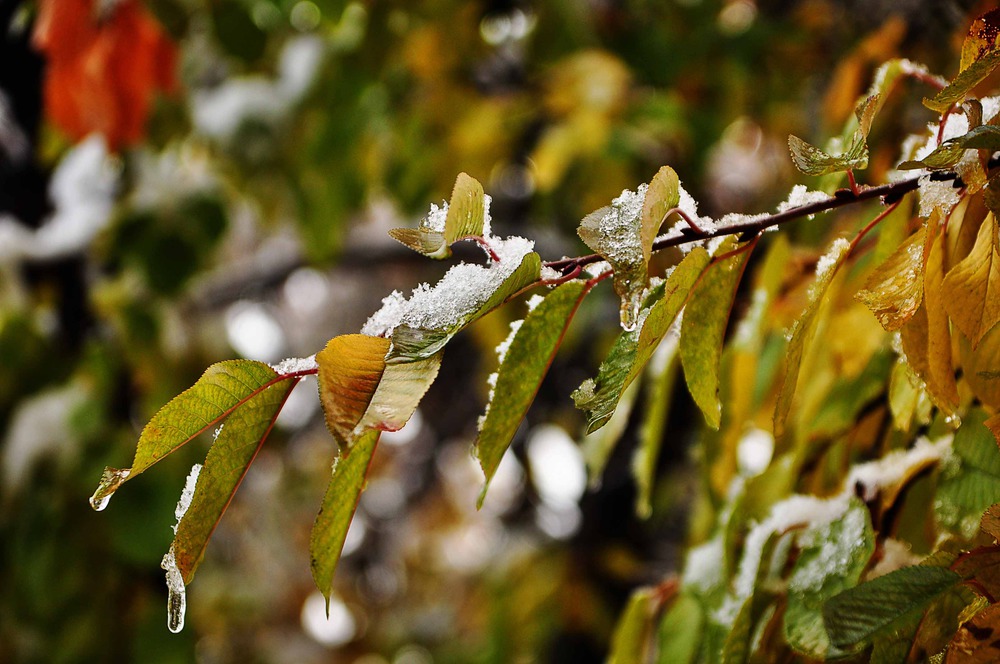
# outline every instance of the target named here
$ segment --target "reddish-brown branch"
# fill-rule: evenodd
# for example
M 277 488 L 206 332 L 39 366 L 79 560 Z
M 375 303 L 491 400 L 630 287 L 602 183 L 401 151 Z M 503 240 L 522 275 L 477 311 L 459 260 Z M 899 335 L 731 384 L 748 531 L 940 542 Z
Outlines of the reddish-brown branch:
M 900 202 L 897 200 L 879 214 L 868 224 L 863 228 L 850 244 L 849 253 L 853 251 L 863 238 L 876 226 L 897 208 Z
M 755 235 L 767 229 L 795 220 L 867 200 L 881 199 L 887 206 L 899 201 L 902 197 L 918 188 L 919 178 L 913 178 L 877 186 L 867 187 L 859 187 L 857 191 L 841 189 L 827 199 L 789 209 L 760 218 L 715 228 L 701 236 L 683 235 L 661 236 L 654 243 L 652 248 L 654 252 L 671 247 L 727 235 Z M 604 260 L 598 253 L 546 262 L 545 267 L 567 274 L 580 267 Z M 946 180 L 955 180 L 958 176 L 953 173 L 942 173 L 939 178 Z

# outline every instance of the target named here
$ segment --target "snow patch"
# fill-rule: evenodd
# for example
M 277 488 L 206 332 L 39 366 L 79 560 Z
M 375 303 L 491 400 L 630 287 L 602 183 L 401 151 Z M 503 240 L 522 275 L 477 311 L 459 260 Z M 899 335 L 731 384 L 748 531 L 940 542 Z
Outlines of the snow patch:
M 284 375 L 308 371 L 313 371 L 318 369 L 318 365 L 316 361 L 316 355 L 314 354 L 307 357 L 301 358 L 287 358 L 276 364 L 270 366 L 278 375 Z

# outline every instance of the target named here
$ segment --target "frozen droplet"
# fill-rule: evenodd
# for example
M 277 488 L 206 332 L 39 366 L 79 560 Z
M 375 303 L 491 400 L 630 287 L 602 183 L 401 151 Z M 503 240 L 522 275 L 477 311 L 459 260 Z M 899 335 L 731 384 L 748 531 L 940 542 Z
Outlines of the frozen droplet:
M 183 629 L 186 609 L 186 590 L 183 577 L 177 565 L 174 555 L 173 545 L 161 561 L 161 567 L 166 573 L 166 580 L 168 591 L 167 612 L 167 621 L 168 629 L 173 633 L 178 633 Z
M 621 326 L 625 332 L 629 332 L 635 329 L 638 323 L 641 308 L 642 292 L 632 294 L 628 299 L 623 298 L 620 310 L 620 318 Z
M 101 511 L 105 509 L 109 503 L 112 496 L 121 484 L 130 476 L 131 468 L 121 469 L 107 467 L 104 471 L 99 485 L 97 489 L 90 499 L 90 504 L 95 511 Z

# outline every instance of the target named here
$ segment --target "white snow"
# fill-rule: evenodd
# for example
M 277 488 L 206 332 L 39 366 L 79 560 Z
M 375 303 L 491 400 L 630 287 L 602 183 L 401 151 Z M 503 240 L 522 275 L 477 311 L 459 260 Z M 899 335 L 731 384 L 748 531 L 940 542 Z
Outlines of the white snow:
M 536 309 L 538 305 L 544 301 L 544 296 L 536 293 L 531 296 L 526 302 L 527 310 L 529 314 Z
M 826 253 L 817 261 L 816 272 L 816 278 L 809 290 L 809 298 L 813 300 L 816 296 L 816 290 L 821 283 L 830 276 L 831 272 L 835 267 L 839 263 L 850 248 L 850 242 L 843 238 L 837 238 L 830 246 Z
M 724 541 L 721 533 L 713 538 L 689 550 L 685 560 L 682 577 L 684 586 L 706 593 L 711 591 L 722 583 L 722 574 L 725 569 L 724 560 Z
M 443 201 L 440 207 L 435 204 L 431 204 L 428 214 L 421 222 L 420 226 L 429 231 L 440 233 L 444 233 L 446 228 L 446 223 L 448 208 L 448 203 Z
M 830 196 L 824 192 L 820 191 L 809 190 L 806 186 L 799 184 L 793 187 L 787 199 L 778 205 L 777 211 L 780 213 L 788 211 L 788 210 L 829 200 Z
M 305 35 L 292 38 L 285 44 L 280 56 L 277 79 L 256 75 L 231 78 L 216 88 L 193 92 L 191 96 L 191 116 L 197 132 L 215 139 L 224 140 L 232 138 L 245 120 L 254 118 L 270 122 L 278 122 L 286 119 L 292 109 L 309 90 L 320 68 L 325 52 L 323 40 L 316 36 Z
M 0 263 L 12 263 L 26 259 L 45 259 L 58 258 L 83 250 L 110 221 L 119 179 L 120 166 L 116 158 L 109 156 L 104 138 L 96 134 L 88 137 L 69 150 L 56 167 L 49 185 L 49 196 L 54 208 L 53 212 L 37 230 L 31 230 L 10 215 L 0 215 Z
M 510 323 L 510 332 L 503 342 L 498 345 L 496 349 L 496 354 L 498 358 L 499 364 L 503 363 L 507 353 L 513 341 L 524 322 L 524 320 L 515 320 Z
M 753 591 L 765 544 L 772 535 L 786 532 L 794 527 L 821 528 L 842 517 L 849 507 L 849 494 L 843 494 L 830 499 L 823 499 L 812 496 L 794 495 L 772 506 L 769 516 L 762 522 L 755 525 L 747 535 L 732 591 L 726 598 L 714 616 L 720 624 L 731 625 L 743 604 Z
M 954 435 L 948 434 L 933 442 L 924 437 L 918 438 L 910 449 L 892 451 L 879 459 L 853 467 L 844 482 L 843 489 L 844 493 L 856 492 L 864 501 L 874 500 L 881 489 L 897 485 L 917 468 L 948 458 Z
M 202 468 L 202 464 L 194 464 L 191 469 L 186 479 L 184 487 L 175 509 L 175 516 L 177 523 L 172 527 L 176 535 L 179 524 L 189 508 L 194 495 L 195 490 L 198 477 Z M 220 426 L 219 432 L 222 431 Z
M 307 357 L 299 358 L 287 358 L 274 365 L 270 365 L 275 372 L 280 375 L 310 371 L 318 369 L 318 365 L 316 361 L 316 355 L 314 354 Z
M 511 276 L 520 265 L 524 257 L 532 251 L 534 243 L 517 236 L 504 239 L 490 237 L 487 241 L 500 260 L 487 266 L 461 263 L 451 268 L 433 288 L 424 282 L 412 291 L 410 298 L 406 299 L 397 290 L 383 299 L 383 306 L 371 316 L 362 328 L 361 333 L 371 336 L 389 337 L 396 327 L 403 324 L 416 328 L 441 330 L 460 324 L 465 316 L 483 306 L 502 282 Z

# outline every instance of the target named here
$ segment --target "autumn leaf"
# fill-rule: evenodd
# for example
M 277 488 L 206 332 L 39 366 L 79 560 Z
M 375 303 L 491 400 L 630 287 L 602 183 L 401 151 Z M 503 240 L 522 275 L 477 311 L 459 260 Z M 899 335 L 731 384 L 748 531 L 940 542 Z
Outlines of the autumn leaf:
M 870 308 L 881 325 L 888 331 L 896 331 L 913 317 L 922 301 L 923 295 L 923 280 L 921 276 L 923 268 L 923 254 L 926 231 L 922 228 L 909 237 L 887 260 L 877 267 L 868 277 L 863 288 L 854 297 Z
M 944 113 L 954 104 L 962 101 L 971 90 L 994 71 L 1000 64 L 1000 49 L 995 48 L 983 54 L 971 64 L 962 70 L 948 86 L 939 92 L 932 98 L 924 98 L 923 102 L 925 106 L 937 112 Z
M 990 605 L 970 620 L 962 625 L 948 646 L 944 660 L 944 664 L 989 664 L 1000 661 L 1000 605 Z
M 973 349 L 977 346 L 987 332 L 1000 321 L 1000 248 L 998 244 L 998 221 L 991 212 L 980 226 L 972 251 L 946 274 L 941 286 L 948 295 L 944 300 L 944 307 L 953 322 L 971 342 Z
M 50 120 L 73 139 L 78 140 L 93 132 L 103 134 L 112 150 L 138 143 L 145 135 L 145 126 L 154 95 L 161 91 L 169 92 L 176 88 L 176 48 L 139 0 L 123 0 L 113 3 L 100 3 L 95 0 L 41 0 L 33 40 L 36 47 L 47 56 L 47 66 L 44 87 L 45 111 Z
M 788 144 L 793 162 L 798 170 L 807 175 L 818 176 L 837 172 L 867 168 L 868 162 L 867 138 L 875 115 L 881 107 L 881 94 L 875 93 L 862 100 L 854 111 L 859 125 L 851 137 L 850 142 L 842 154 L 834 156 L 794 135 L 788 136 Z
M 389 339 L 358 334 L 336 336 L 329 341 L 324 349 L 317 354 L 316 361 L 319 366 L 318 379 L 319 395 L 328 428 L 343 452 L 347 454 L 357 438 L 355 429 L 366 413 L 379 385 L 386 367 L 385 357 L 390 347 Z

